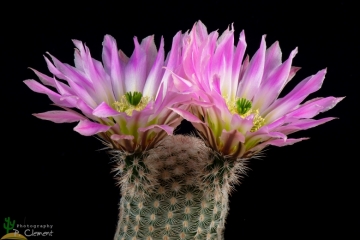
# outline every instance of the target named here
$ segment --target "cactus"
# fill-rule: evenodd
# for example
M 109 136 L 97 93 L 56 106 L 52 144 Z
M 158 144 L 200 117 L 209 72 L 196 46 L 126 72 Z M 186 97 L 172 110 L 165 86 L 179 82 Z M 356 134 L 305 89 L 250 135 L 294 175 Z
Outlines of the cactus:
M 244 170 L 243 162 L 237 161 L 223 157 L 209 148 L 199 139 L 190 136 L 174 135 L 166 138 L 154 148 L 145 153 L 137 154 L 127 154 L 123 152 L 116 151 L 114 156 L 117 160 L 115 171 L 119 173 L 118 182 L 121 187 L 120 213 L 115 240 L 143 240 L 198 239 L 214 240 L 222 239 L 225 220 L 228 210 L 228 195 L 240 172 Z
M 6 230 L 6 234 L 8 234 L 10 230 L 12 230 L 15 226 L 15 221 L 14 219 L 11 223 L 10 218 L 11 217 L 8 217 L 4 219 L 5 221 L 3 225 L 4 229 Z M 7 223 L 7 225 L 4 224 Z

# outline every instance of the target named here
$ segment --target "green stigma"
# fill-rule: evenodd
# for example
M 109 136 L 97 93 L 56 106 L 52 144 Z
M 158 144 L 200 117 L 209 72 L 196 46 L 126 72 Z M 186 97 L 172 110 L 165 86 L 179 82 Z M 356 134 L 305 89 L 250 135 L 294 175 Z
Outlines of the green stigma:
M 127 92 L 125 95 L 125 97 L 129 104 L 133 106 L 137 106 L 140 102 L 142 98 L 142 93 L 138 92 L 134 91 L 136 92 L 131 93 L 133 92 Z
M 143 97 L 141 92 L 128 92 L 120 98 L 119 101 L 115 101 L 112 106 L 119 112 L 124 112 L 128 115 L 131 116 L 133 111 L 135 110 L 140 111 L 144 109 L 148 103 L 150 99 L 149 97 Z
M 241 98 L 236 101 L 236 110 L 239 115 L 244 115 L 250 110 L 252 106 L 251 101 L 248 100 L 244 98 Z
M 244 118 L 254 113 L 253 126 L 250 131 L 253 132 L 257 131 L 257 130 L 265 124 L 265 119 L 261 117 L 261 116 L 258 109 L 252 109 L 252 102 L 248 100 L 245 98 L 240 98 L 228 100 L 226 96 L 223 98 L 226 99 L 226 106 L 227 104 L 229 110 L 232 114 L 236 114 L 240 115 L 240 117 Z

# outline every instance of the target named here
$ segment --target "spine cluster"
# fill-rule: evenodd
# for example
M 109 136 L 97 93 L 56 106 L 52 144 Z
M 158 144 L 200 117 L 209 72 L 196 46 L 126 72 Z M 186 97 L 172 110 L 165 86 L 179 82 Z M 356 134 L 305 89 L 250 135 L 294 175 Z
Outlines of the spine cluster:
M 128 155 L 118 152 L 116 156 L 118 163 L 116 169 L 120 176 L 118 181 L 121 186 L 122 198 L 120 204 L 120 215 L 115 240 L 169 240 L 175 239 L 186 240 L 190 239 L 213 240 L 223 239 L 223 232 L 225 220 L 228 210 L 228 196 L 232 186 L 236 181 L 239 170 L 243 169 L 241 162 L 233 161 L 220 156 L 204 145 L 202 141 L 194 137 L 178 135 L 167 137 L 155 148 L 145 153 Z

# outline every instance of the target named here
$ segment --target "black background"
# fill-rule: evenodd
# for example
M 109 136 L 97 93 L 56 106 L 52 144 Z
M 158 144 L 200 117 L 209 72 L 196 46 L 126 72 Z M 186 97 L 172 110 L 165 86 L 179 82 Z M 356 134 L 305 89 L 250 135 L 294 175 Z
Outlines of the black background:
M 0 223 L 8 215 L 18 223 L 39 224 L 52 224 L 54 233 L 52 239 L 112 239 L 115 232 L 120 196 L 111 172 L 112 164 L 106 151 L 96 151 L 104 146 L 95 138 L 82 136 L 72 130 L 76 124 L 57 124 L 35 118 L 31 114 L 55 109 L 47 96 L 31 92 L 22 81 L 26 79 L 37 79 L 28 66 L 50 75 L 42 55 L 47 51 L 63 62 L 73 64 L 73 45 L 70 39 L 77 39 L 86 43 L 95 59 L 101 59 L 102 43 L 104 34 L 111 34 L 117 41 L 118 45 L 129 57 L 133 50 L 133 37 L 143 38 L 154 33 L 158 47 L 161 34 L 165 39 L 165 50 L 169 51 L 172 39 L 176 32 L 191 29 L 196 20 L 201 20 L 210 31 L 223 31 L 233 22 L 237 39 L 241 30 L 245 30 L 248 54 L 253 55 L 259 46 L 262 34 L 267 34 L 267 46 L 279 39 L 284 61 L 297 45 L 300 51 L 292 64 L 303 67 L 285 89 L 286 93 L 301 80 L 326 67 L 328 71 L 322 89 L 309 97 L 348 96 L 337 106 L 328 112 L 321 114 L 317 118 L 332 116 L 340 118 L 315 128 L 295 134 L 294 137 L 308 137 L 312 139 L 282 148 L 270 147 L 262 160 L 252 160 L 249 165 L 251 169 L 230 198 L 230 213 L 227 219 L 225 239 L 294 239 L 298 237 L 324 239 L 335 236 L 339 239 L 358 239 L 360 226 L 359 215 L 359 176 L 357 167 L 359 114 L 358 84 L 359 80 L 359 15 L 356 4 L 346 1 L 330 1 L 325 4 L 299 2 L 253 1 L 147 1 L 147 3 L 122 1 L 76 2 L 51 1 L 24 3 L 12 1 L 2 7 L 1 22 L 1 125 L 2 135 L 0 169 Z M 180 132 L 188 132 L 191 128 L 185 124 Z M 29 239 L 50 239 L 50 237 L 29 237 Z M 6 233 L 1 227 L 0 236 Z

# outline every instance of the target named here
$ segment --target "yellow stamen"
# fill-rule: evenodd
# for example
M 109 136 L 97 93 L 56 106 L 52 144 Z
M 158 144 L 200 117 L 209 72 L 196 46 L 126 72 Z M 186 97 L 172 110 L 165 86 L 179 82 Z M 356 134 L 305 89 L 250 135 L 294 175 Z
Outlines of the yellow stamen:
M 246 112 L 247 113 L 241 114 L 238 113 L 237 102 L 240 98 L 233 99 L 229 100 L 227 100 L 228 99 L 225 95 L 224 99 L 226 99 L 226 103 L 230 112 L 233 114 L 237 114 L 244 118 L 254 113 L 253 126 L 250 131 L 253 132 L 257 131 L 260 128 L 264 125 L 265 121 L 265 119 L 260 116 L 259 111 L 258 109 L 254 110 L 255 109 L 250 109 Z
M 259 111 L 258 109 L 256 110 L 250 109 L 252 110 L 248 111 L 245 115 L 239 115 L 244 118 L 245 117 L 250 116 L 248 115 L 254 114 L 253 125 L 253 126 L 250 131 L 250 132 L 254 132 L 256 131 L 264 125 L 265 121 L 266 120 L 259 115 Z
M 113 107 L 119 112 L 125 112 L 127 115 L 132 116 L 132 112 L 135 110 L 140 111 L 144 109 L 150 100 L 150 98 L 146 96 L 141 98 L 140 102 L 135 106 L 131 104 L 130 104 L 125 95 L 123 95 L 120 100 L 121 101 L 116 101 L 113 103 Z

